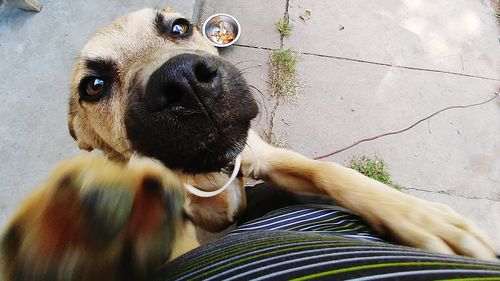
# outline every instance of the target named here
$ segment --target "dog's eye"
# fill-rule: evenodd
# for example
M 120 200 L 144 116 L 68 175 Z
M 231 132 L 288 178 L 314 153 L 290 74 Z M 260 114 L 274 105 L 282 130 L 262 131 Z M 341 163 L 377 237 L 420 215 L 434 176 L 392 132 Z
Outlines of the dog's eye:
M 102 92 L 105 85 L 105 84 L 104 80 L 97 78 L 93 78 L 92 80 L 91 78 L 87 85 L 86 92 L 88 95 L 93 96 L 99 95 Z
M 173 22 L 171 31 L 172 35 L 177 36 L 183 36 L 188 35 L 188 33 L 190 30 L 191 24 L 185 19 L 181 19 L 183 18 L 179 19 L 178 19 Z
M 104 93 L 107 86 L 106 80 L 104 78 L 96 77 L 88 77 L 82 81 L 80 88 L 80 94 L 82 98 L 90 101 L 94 101 L 100 98 L 103 94 Z

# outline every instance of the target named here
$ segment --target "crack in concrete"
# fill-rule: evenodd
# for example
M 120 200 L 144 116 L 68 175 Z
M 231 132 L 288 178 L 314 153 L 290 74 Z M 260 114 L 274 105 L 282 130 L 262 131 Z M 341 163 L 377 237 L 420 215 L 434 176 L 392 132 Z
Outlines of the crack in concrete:
M 434 69 L 424 68 L 392 64 L 379 62 L 359 59 L 350 58 L 346 57 L 319 54 L 307 52 L 300 52 L 300 54 L 305 55 L 341 60 L 345 60 L 349 61 L 362 63 L 383 66 L 418 71 L 430 72 L 460 76 L 488 80 L 496 81 L 500 81 L 500 79 L 489 77 L 470 74 L 456 72 Z
M 443 190 L 434 191 L 430 190 L 423 189 L 417 188 L 413 188 L 401 187 L 402 191 L 406 190 L 410 190 L 424 192 L 429 193 L 442 194 L 444 195 L 453 196 L 466 199 L 475 200 L 484 200 L 496 202 L 500 202 L 500 200 L 486 197 L 474 196 L 466 196 L 453 193 L 449 191 Z
M 285 19 L 287 24 L 289 24 L 289 1 L 291 0 L 286 0 L 285 6 L 284 19 Z M 284 37 L 280 32 L 280 49 L 283 49 L 284 47 Z
M 259 46 L 246 45 L 244 44 L 236 43 L 232 46 L 247 48 L 263 50 L 271 51 L 280 50 L 276 48 L 263 47 Z
M 500 81 L 500 78 L 495 78 L 484 76 L 455 72 L 436 69 L 424 68 L 393 64 L 373 61 L 367 60 L 358 59 L 346 57 L 321 54 L 314 53 L 308 52 L 295 52 L 301 55 L 318 57 L 339 60 L 375 65 L 387 67 L 398 68 L 407 70 L 429 72 L 466 77 L 494 81 Z M 256 46 L 240 44 L 235 44 L 235 46 L 246 48 L 258 49 L 272 51 L 277 50 L 277 49 L 265 47 Z
M 280 102 L 279 98 L 276 98 L 276 102 L 271 112 L 268 127 L 267 132 L 265 132 L 265 138 L 267 142 L 272 143 L 273 141 L 273 136 L 274 120 L 276 112 L 280 104 Z M 285 8 L 283 19 L 287 22 L 285 23 L 289 24 L 289 1 L 291 0 L 286 0 L 285 7 Z M 280 50 L 284 48 L 284 36 L 280 31 Z M 270 67 L 272 67 L 271 64 Z M 243 45 L 238 45 L 241 46 Z

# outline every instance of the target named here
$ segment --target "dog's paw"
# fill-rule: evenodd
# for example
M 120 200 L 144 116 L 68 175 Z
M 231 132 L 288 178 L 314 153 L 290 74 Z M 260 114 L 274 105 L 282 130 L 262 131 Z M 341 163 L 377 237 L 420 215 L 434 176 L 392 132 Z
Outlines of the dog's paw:
M 373 212 L 367 219 L 379 232 L 390 235 L 393 238 L 404 244 L 439 253 L 463 255 L 488 260 L 496 260 L 495 251 L 493 246 L 483 233 L 471 222 L 464 218 L 449 207 L 441 204 L 430 202 L 398 192 L 392 193 L 389 198 L 385 192 L 380 200 L 373 198 L 377 204 L 373 206 Z
M 45 184 L 26 199 L 7 227 L 1 241 L 3 274 L 6 280 L 139 280 L 147 278 L 161 265 L 173 257 L 177 242 L 186 248 L 186 239 L 190 240 L 192 228 L 184 215 L 184 189 L 179 179 L 167 169 L 146 160 L 137 161 L 127 166 L 122 166 L 94 156 L 87 155 L 64 162 L 58 167 Z

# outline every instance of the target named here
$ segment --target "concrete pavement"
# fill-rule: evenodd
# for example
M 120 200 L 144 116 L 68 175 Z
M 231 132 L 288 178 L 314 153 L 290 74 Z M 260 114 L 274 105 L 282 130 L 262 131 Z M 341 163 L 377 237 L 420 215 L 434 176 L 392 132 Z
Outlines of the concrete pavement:
M 294 27 L 291 37 L 283 39 L 282 46 L 299 52 L 301 57 L 298 67 L 299 77 L 305 85 L 297 104 L 280 106 L 276 112 L 274 134 L 285 138 L 290 148 L 313 158 L 347 146 L 358 140 L 401 129 L 444 107 L 476 103 L 489 99 L 500 87 L 500 57 L 498 37 L 499 32 L 494 7 L 487 1 L 448 0 L 434 1 L 385 0 L 373 1 L 309 1 L 305 0 L 257 1 L 250 4 L 257 9 L 249 8 L 245 1 L 228 1 L 206 0 L 202 20 L 215 12 L 224 12 L 234 15 L 241 21 L 243 33 L 238 45 L 223 51 L 222 55 L 242 68 L 249 82 L 265 94 L 267 89 L 267 58 L 270 51 L 280 48 L 280 36 L 273 26 L 287 11 Z M 496 248 L 500 251 L 500 135 L 500 97 L 492 102 L 479 107 L 447 111 L 406 132 L 364 143 L 327 159 L 345 164 L 352 156 L 381 156 L 388 165 L 394 181 L 404 187 L 402 191 L 425 199 L 446 204 L 477 223 L 494 241 Z M 254 126 L 259 132 L 264 128 L 272 106 L 256 90 L 256 94 L 264 110 Z M 299 16 L 307 10 L 311 10 L 311 18 L 304 22 Z

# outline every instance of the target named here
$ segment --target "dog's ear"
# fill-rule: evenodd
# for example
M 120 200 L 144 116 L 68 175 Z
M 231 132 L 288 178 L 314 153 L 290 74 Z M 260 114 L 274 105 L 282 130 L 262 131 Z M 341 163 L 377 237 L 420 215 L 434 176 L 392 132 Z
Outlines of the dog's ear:
M 163 8 L 162 11 L 162 12 L 169 13 L 176 13 L 176 11 L 171 7 L 169 6 L 167 6 Z

